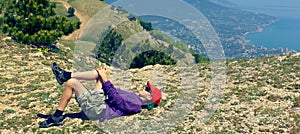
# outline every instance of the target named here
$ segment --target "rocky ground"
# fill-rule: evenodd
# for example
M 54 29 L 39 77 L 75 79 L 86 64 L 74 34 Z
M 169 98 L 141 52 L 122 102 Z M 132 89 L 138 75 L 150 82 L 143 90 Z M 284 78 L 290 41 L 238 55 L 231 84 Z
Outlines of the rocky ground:
M 162 103 L 158 107 L 151 111 L 145 110 L 138 114 L 130 116 L 117 118 L 101 123 L 89 121 L 82 121 L 81 119 L 67 118 L 62 126 L 43 129 L 38 128 L 38 122 L 45 120 L 37 116 L 38 113 L 47 114 L 51 114 L 55 111 L 64 86 L 57 84 L 50 67 L 52 62 L 57 62 L 64 68 L 72 71 L 72 51 L 65 45 L 58 45 L 59 51 L 55 52 L 51 52 L 46 49 L 39 49 L 17 44 L 12 41 L 2 41 L 0 43 L 0 112 L 0 133 L 60 133 L 64 132 L 69 133 L 114 133 L 119 132 L 138 133 L 142 132 L 147 133 L 256 133 L 299 133 L 300 129 L 300 106 L 299 102 L 300 98 L 300 54 L 245 60 L 231 60 L 226 62 L 226 76 L 219 80 L 225 80 L 226 84 L 221 86 L 225 89 L 220 91 L 221 95 L 215 97 L 219 105 L 211 105 L 215 109 L 208 111 L 207 103 L 209 96 L 214 92 L 210 91 L 214 77 L 213 73 L 214 69 L 208 63 L 188 66 L 163 66 L 159 65 L 151 66 L 147 66 L 141 69 L 133 69 L 124 71 L 112 68 L 112 80 L 117 87 L 132 91 L 142 90 L 148 80 L 150 80 L 163 91 L 163 98 Z M 73 98 L 64 113 L 72 113 L 81 111 Z M 211 113 L 203 117 L 205 112 Z

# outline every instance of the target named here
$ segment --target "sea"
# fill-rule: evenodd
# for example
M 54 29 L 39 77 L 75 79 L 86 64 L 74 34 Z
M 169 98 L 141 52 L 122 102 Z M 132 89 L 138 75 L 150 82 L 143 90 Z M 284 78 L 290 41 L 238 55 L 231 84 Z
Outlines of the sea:
M 226 0 L 233 4 L 232 8 L 236 8 L 252 12 L 270 15 L 275 17 L 279 20 L 277 22 L 268 26 L 264 27 L 262 32 L 257 32 L 249 34 L 245 38 L 250 41 L 250 44 L 257 46 L 262 46 L 268 48 L 281 48 L 285 49 L 294 50 L 300 52 L 300 0 Z

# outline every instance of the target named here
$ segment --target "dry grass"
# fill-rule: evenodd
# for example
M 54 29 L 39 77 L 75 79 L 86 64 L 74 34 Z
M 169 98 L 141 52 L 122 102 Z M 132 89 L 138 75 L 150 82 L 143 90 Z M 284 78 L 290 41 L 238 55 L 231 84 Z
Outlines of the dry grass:
M 88 2 L 84 0 L 68 0 L 67 2 L 77 10 L 82 14 L 84 19 L 87 20 L 88 20 L 92 17 L 98 12 L 102 9 L 107 6 L 107 4 L 103 2 L 102 2 L 99 0 L 89 0 Z

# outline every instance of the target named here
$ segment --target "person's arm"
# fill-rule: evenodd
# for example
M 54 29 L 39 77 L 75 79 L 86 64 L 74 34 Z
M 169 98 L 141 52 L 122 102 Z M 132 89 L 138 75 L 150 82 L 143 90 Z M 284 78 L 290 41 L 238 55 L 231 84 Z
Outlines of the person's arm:
M 119 97 L 115 95 L 118 95 L 117 91 L 113 84 L 108 80 L 106 81 L 103 83 L 103 87 L 102 87 L 104 92 L 108 97 L 108 99 L 111 99 L 115 97 L 113 96 Z
M 104 92 L 108 99 L 106 101 L 124 112 L 131 113 L 136 113 L 140 111 L 140 109 L 138 105 L 134 104 L 134 102 L 131 102 L 127 100 L 120 95 L 118 91 L 110 81 L 107 76 L 108 75 L 106 70 L 104 69 L 99 69 L 101 70 L 96 70 L 98 71 L 101 78 L 101 80 L 103 87 L 102 87 Z
M 140 112 L 141 109 L 140 106 L 137 105 L 132 102 L 129 101 L 125 99 L 121 96 L 120 95 L 112 83 L 108 80 L 103 84 L 103 89 L 106 94 L 108 97 L 107 102 L 113 105 L 124 112 L 129 113 L 135 113 Z

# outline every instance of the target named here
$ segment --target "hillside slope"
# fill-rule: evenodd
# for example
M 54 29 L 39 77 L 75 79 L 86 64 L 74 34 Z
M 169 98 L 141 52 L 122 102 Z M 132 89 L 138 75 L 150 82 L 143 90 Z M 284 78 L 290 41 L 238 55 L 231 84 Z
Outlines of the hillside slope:
M 178 65 L 168 66 L 157 65 L 149 66 L 140 69 L 120 70 L 112 67 L 112 81 L 117 87 L 131 91 L 136 91 L 142 89 L 145 85 L 147 80 L 150 80 L 163 91 L 163 100 L 159 107 L 150 111 L 144 110 L 140 113 L 135 115 L 113 119 L 100 124 L 90 121 L 84 121 L 74 118 L 67 118 L 63 126 L 44 129 L 38 129 L 38 122 L 45 120 L 36 115 L 40 113 L 45 114 L 52 114 L 56 108 L 63 90 L 64 86 L 57 83 L 54 76 L 51 71 L 51 63 L 56 62 L 60 64 L 63 69 L 72 70 L 76 64 L 74 60 L 74 47 L 72 41 L 59 43 L 56 45 L 60 49 L 57 53 L 51 52 L 46 49 L 38 49 L 22 45 L 9 40 L 1 40 L 6 37 L 0 34 L 0 133 L 39 133 L 43 132 L 50 133 L 98 133 L 121 132 L 136 133 L 140 132 L 181 133 L 197 133 L 206 132 L 217 133 L 221 132 L 244 133 L 274 132 L 283 133 L 300 133 L 300 95 L 299 91 L 300 85 L 300 54 L 244 60 L 231 60 L 226 62 L 227 74 L 226 85 L 222 85 L 225 89 L 221 97 L 217 99 L 220 103 L 215 112 L 211 110 L 212 114 L 207 121 L 203 121 L 202 115 L 209 95 L 212 82 L 212 78 L 214 69 L 208 63 L 202 64 L 193 64 L 189 66 L 182 66 Z M 68 0 L 68 2 L 78 10 L 88 20 L 100 7 L 95 5 L 102 3 L 98 0 L 92 0 L 88 3 L 82 0 Z M 126 33 L 125 27 L 130 28 L 136 27 L 135 24 L 129 25 L 129 22 L 125 22 L 116 29 L 126 38 L 137 32 L 142 32 L 138 30 Z M 65 113 L 72 113 L 81 111 L 75 99 L 71 99 L 70 103 L 66 109 Z M 150 42 L 155 42 L 158 44 L 169 44 L 165 42 L 152 39 Z M 146 37 L 152 37 L 147 33 L 145 33 Z M 95 9 L 92 13 L 89 9 Z M 91 3 L 94 4 L 91 8 Z
M 138 122 L 151 121 L 158 122 L 165 116 L 172 113 L 172 110 L 177 109 L 176 104 L 180 102 L 180 94 L 195 91 L 196 97 L 192 110 L 186 110 L 179 123 L 166 129 L 176 133 L 197 132 L 226 132 L 251 133 L 264 132 L 295 133 L 299 132 L 300 118 L 299 114 L 300 62 L 300 55 L 291 55 L 258 59 L 232 61 L 228 61 L 227 66 L 227 82 L 224 93 L 220 101 L 221 103 L 213 115 L 207 122 L 200 124 L 201 120 L 201 111 L 204 107 L 206 98 L 209 93 L 211 78 L 211 70 L 208 64 L 203 64 L 193 65 L 200 71 L 192 74 L 179 66 L 148 66 L 141 69 L 134 69 L 123 72 L 114 71 L 115 74 L 121 73 L 125 75 L 112 75 L 117 87 L 123 88 L 127 90 L 135 91 L 141 89 L 145 84 L 148 79 L 156 80 L 157 86 L 161 88 L 164 93 L 164 98 L 162 104 L 157 108 L 151 111 L 144 110 L 141 114 L 126 117 L 122 117 L 100 124 L 103 129 L 99 129 L 93 122 L 76 119 L 67 118 L 63 127 L 56 127 L 45 129 L 38 129 L 38 122 L 44 119 L 36 117 L 38 113 L 49 114 L 53 113 L 58 103 L 63 86 L 58 85 L 50 69 L 51 62 L 57 62 L 64 68 L 71 70 L 71 64 L 72 55 L 69 48 L 62 45 L 57 45 L 61 49 L 60 53 L 45 52 L 8 41 L 1 41 L 0 44 L 0 71 L 0 94 L 1 98 L 0 103 L 0 129 L 1 133 L 5 133 L 70 132 L 78 132 L 82 133 L 99 132 L 107 131 L 109 129 L 116 130 L 112 125 L 110 129 L 103 127 L 107 123 L 112 122 L 118 124 L 120 129 L 124 125 L 124 131 L 133 132 L 137 132 L 142 131 L 143 127 L 137 127 L 132 123 L 131 129 L 127 130 L 131 121 Z M 189 75 L 196 79 L 200 85 L 197 89 L 192 85 L 182 87 L 182 78 Z M 66 109 L 66 113 L 80 112 L 80 110 L 74 98 Z M 122 83 L 118 83 L 118 79 L 122 79 Z M 159 126 L 153 125 L 154 130 Z

